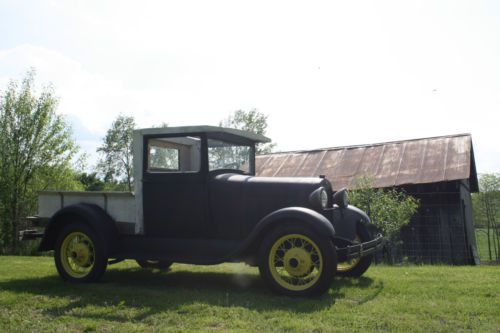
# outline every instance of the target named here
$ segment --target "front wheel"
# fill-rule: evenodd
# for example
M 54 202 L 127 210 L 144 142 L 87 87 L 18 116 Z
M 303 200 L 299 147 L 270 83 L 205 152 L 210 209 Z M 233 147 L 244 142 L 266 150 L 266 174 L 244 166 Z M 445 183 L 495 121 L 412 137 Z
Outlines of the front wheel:
M 326 292 L 332 284 L 336 268 L 336 250 L 329 238 L 320 236 L 307 228 L 297 225 L 290 225 L 276 228 L 265 238 L 261 245 L 259 257 L 260 261 L 259 268 L 261 275 L 273 290 L 279 293 L 292 296 L 307 296 L 319 294 Z
M 107 266 L 107 257 L 103 240 L 86 224 L 79 222 L 75 222 L 69 224 L 63 228 L 57 239 L 55 249 L 54 258 L 56 267 L 61 278 L 67 281 L 74 282 L 91 282 L 99 280 L 105 271 Z
M 370 267 L 373 260 L 373 255 L 371 254 L 363 257 L 351 259 L 343 262 L 339 262 L 337 266 L 337 275 L 343 277 L 359 277 L 363 275 L 368 269 Z M 357 233 L 355 237 L 352 241 L 352 245 L 354 245 L 372 240 L 369 232 L 365 225 L 359 224 L 357 229 Z

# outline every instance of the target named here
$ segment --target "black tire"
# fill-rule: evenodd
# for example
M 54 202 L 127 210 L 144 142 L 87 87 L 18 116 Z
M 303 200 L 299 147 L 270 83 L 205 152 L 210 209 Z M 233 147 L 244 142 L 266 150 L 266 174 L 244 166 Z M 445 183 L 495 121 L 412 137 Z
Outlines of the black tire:
M 104 240 L 91 228 L 87 224 L 80 222 L 74 222 L 63 227 L 56 240 L 54 256 L 55 264 L 60 277 L 64 280 L 77 283 L 98 281 L 104 273 L 107 267 L 108 258 Z
M 349 262 L 339 262 L 336 274 L 341 277 L 351 277 L 356 278 L 362 276 L 368 269 L 371 265 L 373 260 L 373 254 L 371 254 L 361 258 L 358 260 L 353 260 Z M 357 227 L 357 237 L 361 242 L 365 242 L 369 241 L 373 239 L 370 233 L 367 228 L 364 224 L 359 224 Z
M 169 261 L 161 260 L 136 260 L 139 266 L 145 269 L 154 269 L 167 270 L 173 263 Z
M 272 230 L 264 239 L 259 249 L 259 270 L 262 277 L 274 292 L 290 296 L 308 296 L 322 294 L 329 289 L 333 281 L 336 269 L 337 260 L 335 248 L 331 240 L 327 237 L 319 235 L 308 228 L 300 225 L 285 225 Z

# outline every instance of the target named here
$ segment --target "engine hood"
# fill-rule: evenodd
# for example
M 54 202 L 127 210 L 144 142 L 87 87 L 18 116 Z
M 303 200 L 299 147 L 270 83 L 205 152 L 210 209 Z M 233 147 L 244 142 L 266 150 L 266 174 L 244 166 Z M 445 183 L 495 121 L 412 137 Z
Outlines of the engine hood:
M 236 219 L 243 222 L 243 228 L 248 230 L 268 214 L 279 209 L 287 207 L 303 207 L 316 210 L 309 200 L 311 193 L 320 187 L 324 187 L 330 198 L 332 193 L 330 182 L 324 178 L 302 177 L 260 177 L 229 173 L 212 176 L 209 180 L 209 195 L 211 204 L 212 218 L 218 221 Z
M 277 206 L 280 202 L 285 207 L 296 206 L 309 207 L 309 196 L 312 192 L 320 187 L 324 187 L 330 196 L 332 194 L 331 185 L 329 181 L 323 178 L 315 177 L 261 177 L 226 173 L 214 176 L 212 183 L 225 187 L 238 187 L 242 192 L 238 193 L 246 198 L 259 201 L 264 199 L 272 201 Z
M 220 174 L 213 177 L 214 181 L 227 182 L 241 183 L 258 184 L 270 184 L 279 186 L 279 184 L 283 184 L 287 185 L 292 184 L 299 186 L 304 186 L 302 185 L 311 186 L 330 186 L 329 181 L 324 178 L 316 177 L 265 177 L 253 176 L 230 173 L 223 173 L 225 174 Z

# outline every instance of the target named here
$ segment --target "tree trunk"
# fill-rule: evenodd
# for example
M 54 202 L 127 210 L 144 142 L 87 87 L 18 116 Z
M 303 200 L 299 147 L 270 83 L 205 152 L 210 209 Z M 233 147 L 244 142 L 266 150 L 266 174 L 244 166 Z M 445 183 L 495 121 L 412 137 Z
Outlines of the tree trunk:
M 486 217 L 487 227 L 487 237 L 488 251 L 489 259 L 491 262 L 492 258 L 491 244 L 490 237 L 490 228 L 491 228 L 489 215 L 488 210 L 488 206 L 487 199 L 484 193 L 483 193 L 482 197 L 482 201 L 485 208 Z
M 11 246 L 11 252 L 12 254 L 16 254 L 17 249 L 17 245 L 18 221 L 19 216 L 18 207 L 18 197 L 19 195 L 16 190 L 15 196 L 14 194 L 12 205 L 11 220 L 11 240 L 10 238 Z
M 496 259 L 496 260 L 500 260 L 500 242 L 499 231 L 498 226 L 495 220 L 494 216 L 493 215 L 493 220 L 492 222 L 494 231 L 493 229 L 494 250 Z

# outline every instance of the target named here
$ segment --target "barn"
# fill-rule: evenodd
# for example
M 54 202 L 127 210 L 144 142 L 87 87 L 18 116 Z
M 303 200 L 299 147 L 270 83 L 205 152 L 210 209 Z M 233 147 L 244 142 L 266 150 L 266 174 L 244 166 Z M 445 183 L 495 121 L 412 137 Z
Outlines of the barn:
M 256 161 L 256 173 L 260 176 L 312 176 L 325 175 L 331 182 L 334 190 L 352 187 L 358 178 L 367 177 L 373 179 L 375 188 L 398 188 L 420 200 L 420 210 L 412 217 L 410 224 L 404 227 L 401 232 L 403 244 L 399 258 L 418 263 L 443 263 L 461 265 L 479 263 L 476 246 L 472 214 L 471 192 L 478 192 L 478 184 L 471 134 L 452 135 L 362 145 L 327 148 L 303 151 L 282 152 L 257 156 Z

